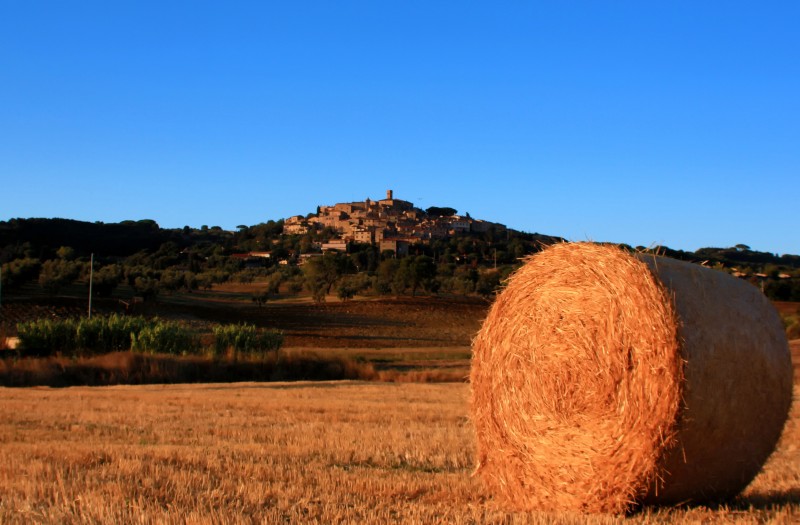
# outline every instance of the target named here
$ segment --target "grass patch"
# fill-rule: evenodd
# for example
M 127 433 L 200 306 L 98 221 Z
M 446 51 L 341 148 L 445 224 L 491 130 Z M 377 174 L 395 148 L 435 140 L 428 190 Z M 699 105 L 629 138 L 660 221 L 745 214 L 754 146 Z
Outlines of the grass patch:
M 228 355 L 235 359 L 241 356 L 258 357 L 263 357 L 270 353 L 278 350 L 283 344 L 283 333 L 276 330 L 267 330 L 258 328 L 254 325 L 253 324 L 218 325 L 213 328 L 214 340 L 214 356 Z
M 130 350 L 141 353 L 153 354 L 229 356 L 235 359 L 242 357 L 263 357 L 278 350 L 284 344 L 282 331 L 262 329 L 250 324 L 212 325 L 212 341 L 206 347 L 201 342 L 201 333 L 181 322 L 113 314 L 91 318 L 39 319 L 17 324 L 17 330 L 20 342 L 18 353 L 20 357 L 55 357 L 66 356 L 77 358 Z

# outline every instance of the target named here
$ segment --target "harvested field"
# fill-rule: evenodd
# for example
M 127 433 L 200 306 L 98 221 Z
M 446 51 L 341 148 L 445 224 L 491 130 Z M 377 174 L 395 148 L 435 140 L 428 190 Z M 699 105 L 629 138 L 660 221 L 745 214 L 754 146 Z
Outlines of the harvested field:
M 473 426 L 467 417 L 467 385 L 380 384 L 351 382 L 190 385 L 49 389 L 0 389 L 0 486 L 0 523 L 253 523 L 324 523 L 347 522 L 386 523 L 619 523 L 619 517 L 534 513 L 509 514 L 498 510 L 477 479 L 471 476 L 475 446 Z M 715 522 L 728 523 L 792 523 L 800 520 L 800 409 L 797 402 L 776 453 L 743 496 L 723 507 L 645 509 L 625 519 L 631 523 Z
M 474 431 L 468 416 L 466 384 L 409 384 L 342 382 L 255 384 L 0 389 L 0 523 L 158 522 L 163 523 L 328 523 L 332 522 L 407 523 L 619 523 L 618 517 L 569 514 L 509 514 L 497 509 L 478 479 L 470 477 L 474 466 Z M 312 349 L 374 363 L 377 370 L 437 370 L 465 375 L 469 365 L 469 344 L 487 311 L 486 301 L 460 298 L 383 298 L 321 304 L 283 299 L 258 309 L 246 296 L 221 298 L 213 293 L 166 296 L 148 313 L 197 323 L 244 320 L 285 329 L 291 349 Z M 626 519 L 632 523 L 715 522 L 729 523 L 800 522 L 800 414 L 796 388 L 794 409 L 777 451 L 744 495 L 727 506 L 680 509 L 646 509 Z M 49 315 L 83 312 L 80 301 L 63 299 Z M 41 307 L 23 301 L 20 315 L 34 315 Z M 800 364 L 800 340 L 791 347 Z M 2 313 L 11 315 L 14 303 L 4 303 Z M 100 303 L 98 307 L 113 311 L 114 305 Z M 350 315 L 338 320 L 338 312 Z

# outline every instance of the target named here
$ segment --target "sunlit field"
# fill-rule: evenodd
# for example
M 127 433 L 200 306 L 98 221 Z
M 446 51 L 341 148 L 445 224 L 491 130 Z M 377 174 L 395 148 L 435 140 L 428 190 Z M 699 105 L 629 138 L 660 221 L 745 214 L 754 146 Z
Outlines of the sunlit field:
M 0 389 L 0 523 L 329 523 L 333 522 L 372 523 L 616 523 L 624 518 L 570 514 L 508 514 L 496 508 L 477 478 L 472 478 L 474 438 L 468 415 L 468 386 L 464 384 L 415 384 L 340 382 L 244 384 L 192 385 Z M 796 404 L 778 450 L 762 473 L 739 499 L 717 508 L 644 509 L 625 519 L 633 523 L 664 523 L 676 521 L 767 522 L 800 522 L 800 413 Z

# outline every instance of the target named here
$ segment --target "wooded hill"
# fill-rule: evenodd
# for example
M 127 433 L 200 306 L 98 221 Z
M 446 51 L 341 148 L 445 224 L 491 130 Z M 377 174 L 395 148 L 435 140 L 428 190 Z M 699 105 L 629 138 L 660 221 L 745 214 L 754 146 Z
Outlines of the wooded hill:
M 159 290 L 204 287 L 231 279 L 245 280 L 274 275 L 275 293 L 283 282 L 296 291 L 305 289 L 318 296 L 338 288 L 344 297 L 370 290 L 376 293 L 401 293 L 418 291 L 489 294 L 519 263 L 520 258 L 536 252 L 546 245 L 564 240 L 558 237 L 512 230 L 454 234 L 450 238 L 433 240 L 413 245 L 406 260 L 396 258 L 394 254 L 381 253 L 376 245 L 350 243 L 347 253 L 330 254 L 313 261 L 301 271 L 297 266 L 304 258 L 321 252 L 321 244 L 336 236 L 336 232 L 326 229 L 295 235 L 283 235 L 283 221 L 270 221 L 252 226 L 239 226 L 236 231 L 226 231 L 218 227 L 163 229 L 153 220 L 125 221 L 118 223 L 87 222 L 65 219 L 30 218 L 0 222 L 0 257 L 3 293 L 8 294 L 25 282 L 35 281 L 55 294 L 63 284 L 85 277 L 88 256 L 94 253 L 99 282 L 97 294 L 109 293 L 120 282 L 127 281 L 140 295 L 155 296 Z M 755 251 L 744 245 L 725 248 L 703 248 L 694 252 L 658 247 L 647 250 L 643 247 L 627 248 L 648 251 L 717 268 L 747 279 L 759 286 L 773 299 L 800 301 L 800 256 Z M 247 258 L 251 252 L 270 253 L 269 257 Z

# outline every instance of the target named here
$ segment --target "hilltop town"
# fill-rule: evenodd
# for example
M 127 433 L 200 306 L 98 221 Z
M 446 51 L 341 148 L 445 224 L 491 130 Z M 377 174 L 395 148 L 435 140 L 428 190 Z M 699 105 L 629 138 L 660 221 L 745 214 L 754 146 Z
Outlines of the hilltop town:
M 458 215 L 453 208 L 430 208 L 422 211 L 411 202 L 394 198 L 393 190 L 387 190 L 385 199 L 375 201 L 368 198 L 362 201 L 320 206 L 317 213 L 305 217 L 300 215 L 290 217 L 284 220 L 283 234 L 305 234 L 312 230 L 321 230 L 328 228 L 337 235 L 322 245 L 322 251 L 337 250 L 344 251 L 349 242 L 379 245 L 380 251 L 391 251 L 399 255 L 407 254 L 409 245 L 420 243 L 424 244 L 437 239 L 445 239 L 460 233 L 494 231 L 498 233 L 507 230 L 505 225 Z

